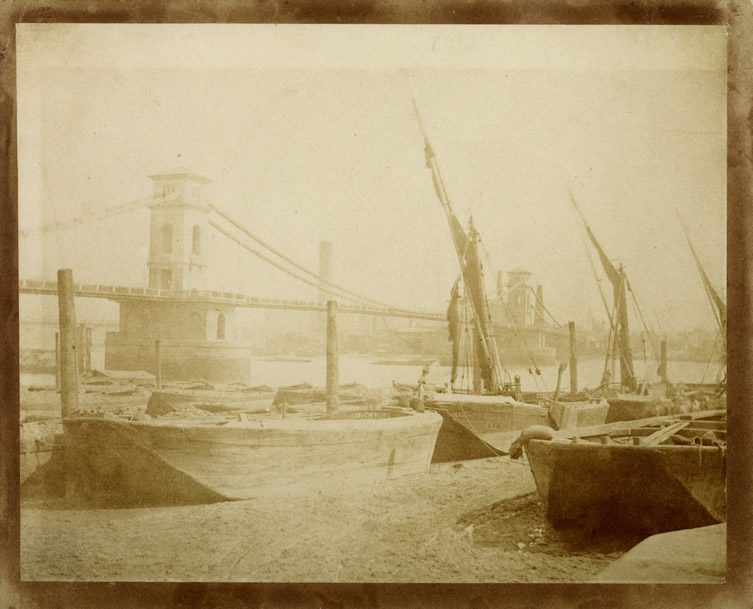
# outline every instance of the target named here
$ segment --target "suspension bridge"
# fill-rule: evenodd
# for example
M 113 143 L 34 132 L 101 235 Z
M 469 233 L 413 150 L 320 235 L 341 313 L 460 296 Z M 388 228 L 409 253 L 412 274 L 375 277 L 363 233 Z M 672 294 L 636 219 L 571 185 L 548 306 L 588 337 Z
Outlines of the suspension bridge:
M 184 169 L 151 176 L 156 186 L 152 196 L 107 208 L 81 216 L 19 231 L 20 239 L 48 235 L 98 222 L 145 208 L 152 208 L 152 230 L 164 231 L 159 235 L 150 235 L 150 285 L 146 287 L 92 284 L 78 284 L 74 286 L 76 296 L 82 298 L 105 299 L 117 302 L 188 302 L 249 308 L 308 311 L 326 311 L 325 299 L 337 299 L 341 304 L 339 310 L 344 314 L 424 320 L 440 322 L 445 320 L 444 313 L 400 308 L 363 295 L 335 283 L 320 272 L 310 270 L 261 238 L 217 205 L 204 201 L 200 187 L 210 181 Z M 280 299 L 199 288 L 195 284 L 203 283 L 189 271 L 199 267 L 207 275 L 208 266 L 199 243 L 208 227 L 225 237 L 251 255 L 297 281 L 316 288 L 321 296 L 318 300 Z M 57 284 L 53 281 L 22 278 L 19 282 L 19 294 L 57 295 Z M 190 220 L 190 234 L 179 235 L 173 230 L 174 224 L 187 225 Z M 190 251 L 181 251 L 181 243 L 190 243 Z
M 152 302 L 177 301 L 191 301 L 214 305 L 231 305 L 237 307 L 242 307 L 275 310 L 326 311 L 326 305 L 315 301 L 263 298 L 234 293 L 209 290 L 173 290 L 92 284 L 74 284 L 74 293 L 76 297 L 105 299 L 117 302 L 136 301 Z M 366 306 L 352 305 L 345 304 L 338 309 L 339 313 L 427 320 L 440 322 L 446 319 L 445 314 Z M 30 294 L 56 296 L 58 292 L 57 283 L 52 281 L 28 280 L 21 279 L 19 283 L 19 294 Z

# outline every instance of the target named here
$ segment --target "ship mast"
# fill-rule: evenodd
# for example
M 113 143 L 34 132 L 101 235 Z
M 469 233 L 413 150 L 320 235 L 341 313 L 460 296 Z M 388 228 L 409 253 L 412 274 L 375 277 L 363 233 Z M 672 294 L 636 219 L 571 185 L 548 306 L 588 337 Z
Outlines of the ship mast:
M 433 149 L 424 128 L 420 113 L 414 101 L 414 109 L 424 139 L 426 166 L 430 169 L 435 192 L 446 216 L 457 255 L 461 273 L 466 287 L 466 297 L 469 301 L 473 311 L 475 343 L 485 393 L 496 393 L 500 391 L 501 381 L 501 365 L 488 306 L 484 284 L 483 271 L 478 249 L 479 234 L 470 220 L 467 234 L 456 215 L 445 188 Z
M 588 236 L 597 252 L 605 272 L 613 287 L 613 296 L 614 318 L 613 331 L 618 345 L 620 360 L 620 377 L 621 385 L 629 389 L 635 389 L 637 383 L 634 371 L 633 360 L 630 342 L 627 303 L 627 280 L 622 263 L 617 269 L 606 255 L 580 210 L 572 194 L 570 194 L 571 201 L 586 230 Z
M 708 297 L 712 305 L 712 309 L 723 341 L 724 350 L 726 354 L 727 309 L 726 304 L 712 285 L 692 243 L 687 229 L 683 223 L 683 229 L 691 252 L 695 261 L 705 289 Z
M 723 354 L 721 362 L 721 375 L 726 378 L 727 330 L 727 305 L 714 288 L 702 264 L 692 243 L 686 225 L 681 222 L 688 244 L 696 264 L 708 297 L 712 306 L 712 310 L 719 329 L 722 341 L 723 350 Z

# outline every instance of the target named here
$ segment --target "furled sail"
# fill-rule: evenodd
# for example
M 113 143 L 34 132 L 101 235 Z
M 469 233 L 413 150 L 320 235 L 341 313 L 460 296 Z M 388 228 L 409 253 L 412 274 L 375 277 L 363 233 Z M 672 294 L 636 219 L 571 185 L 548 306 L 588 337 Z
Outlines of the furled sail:
M 477 352 L 480 371 L 484 391 L 488 393 L 497 393 L 500 387 L 500 363 L 484 286 L 483 269 L 478 250 L 479 235 L 470 221 L 467 234 L 463 228 L 455 213 L 444 186 L 433 149 L 426 134 L 417 107 L 413 104 L 424 139 L 426 164 L 431 171 L 434 189 L 447 218 L 465 286 L 465 295 L 471 305 L 474 321 L 474 348 Z
M 687 228 L 683 225 L 683 229 L 690 249 L 695 261 L 708 296 L 714 308 L 715 317 L 722 337 L 725 354 L 726 352 L 727 305 L 712 285 L 692 243 Z
M 618 270 L 609 259 L 598 241 L 580 210 L 574 197 L 570 194 L 571 200 L 584 226 L 588 236 L 597 252 L 605 273 L 612 284 L 613 290 L 614 324 L 614 331 L 620 358 L 620 366 L 621 384 L 628 389 L 633 389 L 637 386 L 630 343 L 627 302 L 627 281 L 622 264 Z
M 451 293 L 450 300 L 447 311 L 447 316 L 449 336 L 449 340 L 452 345 L 452 358 L 450 384 L 451 388 L 454 388 L 455 383 L 457 376 L 457 371 L 459 360 L 461 333 L 460 300 L 459 287 L 459 280 L 454 283 Z

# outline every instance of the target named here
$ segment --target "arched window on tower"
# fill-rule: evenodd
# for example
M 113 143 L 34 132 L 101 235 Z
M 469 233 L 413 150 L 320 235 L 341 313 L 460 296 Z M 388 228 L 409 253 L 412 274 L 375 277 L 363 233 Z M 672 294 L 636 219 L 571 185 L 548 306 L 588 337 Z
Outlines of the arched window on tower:
M 219 313 L 217 320 L 217 329 L 216 336 L 217 340 L 225 340 L 225 330 L 226 322 L 224 313 Z
M 171 224 L 168 223 L 163 225 L 161 229 L 162 251 L 166 253 L 172 252 L 173 238 L 173 229 Z
M 201 250 L 200 238 L 201 240 L 200 227 L 194 224 L 192 234 L 192 253 L 195 255 L 199 255 Z

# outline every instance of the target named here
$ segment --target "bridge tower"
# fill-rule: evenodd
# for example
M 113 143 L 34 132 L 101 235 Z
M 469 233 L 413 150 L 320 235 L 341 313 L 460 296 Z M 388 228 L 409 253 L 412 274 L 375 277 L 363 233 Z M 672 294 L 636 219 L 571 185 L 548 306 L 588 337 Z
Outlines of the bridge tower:
M 208 293 L 208 246 L 210 209 L 204 188 L 210 180 L 187 170 L 179 169 L 152 175 L 154 201 L 150 206 L 151 215 L 148 258 L 149 288 L 183 293 L 156 300 L 146 298 L 142 300 L 124 299 L 119 301 L 120 310 L 119 331 L 107 333 L 105 345 L 105 367 L 109 369 L 156 371 L 155 340 L 160 340 L 163 377 L 167 379 L 187 379 L 200 378 L 220 382 L 246 381 L 250 372 L 250 345 L 239 339 L 235 308 L 232 304 L 219 303 Z
M 534 312 L 531 294 L 531 288 L 528 282 L 531 273 L 521 268 L 518 268 L 508 272 L 509 278 L 507 296 L 507 307 L 513 323 L 516 327 L 523 328 L 534 326 Z
M 151 215 L 148 266 L 150 288 L 174 290 L 207 289 L 207 252 L 210 209 L 205 197 L 204 188 L 211 180 L 185 170 L 177 170 L 148 176 L 153 182 L 155 202 L 150 205 Z

